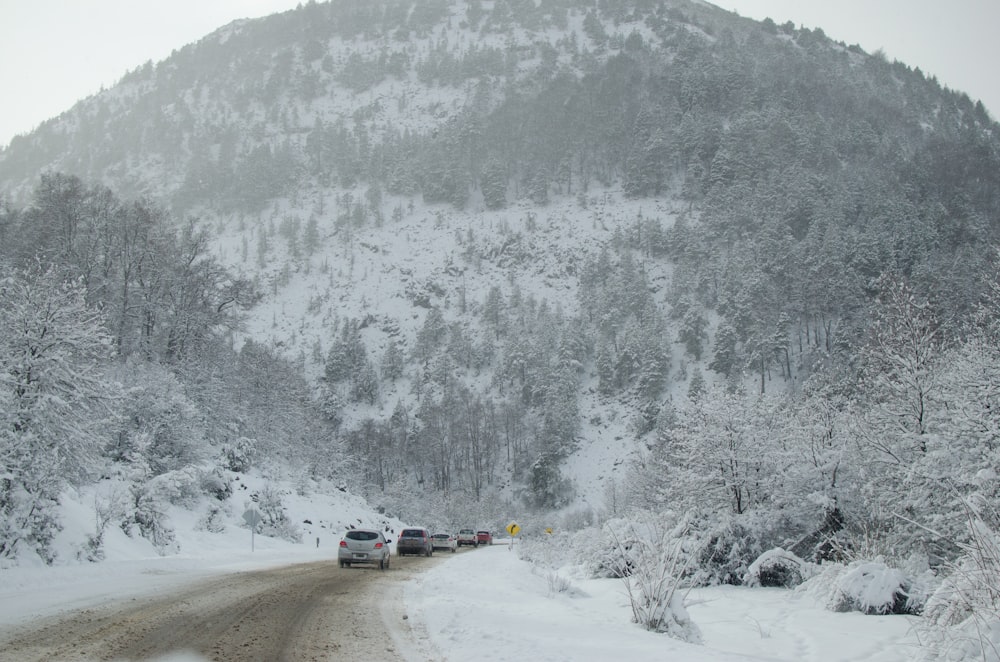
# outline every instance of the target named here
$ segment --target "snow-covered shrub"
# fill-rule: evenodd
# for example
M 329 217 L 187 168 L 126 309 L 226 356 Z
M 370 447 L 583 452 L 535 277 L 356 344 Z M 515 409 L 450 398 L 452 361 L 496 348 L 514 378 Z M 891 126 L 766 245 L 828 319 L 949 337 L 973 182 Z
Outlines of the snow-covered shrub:
M 549 597 L 559 594 L 574 596 L 584 595 L 582 591 L 572 583 L 571 579 L 559 573 L 559 568 L 571 563 L 574 534 L 560 533 L 552 533 L 539 536 L 522 537 L 517 547 L 518 556 L 521 560 L 529 562 L 532 568 L 532 573 L 544 577 L 548 588 Z
M 105 553 L 103 547 L 103 531 L 98 531 L 97 533 L 87 534 L 85 541 L 77 548 L 76 556 L 78 560 L 90 562 L 97 562 L 105 560 Z
M 16 559 L 26 552 L 35 552 L 46 564 L 50 564 L 56 559 L 52 544 L 56 533 L 62 529 L 56 514 L 58 503 L 55 498 L 43 495 L 31 495 L 4 476 L 0 476 L 0 559 Z
M 868 561 L 856 561 L 847 565 L 830 564 L 818 575 L 804 584 L 806 592 L 813 595 L 830 610 L 838 612 L 857 611 L 871 615 L 900 614 L 919 614 L 923 606 L 924 592 L 920 586 L 920 582 L 898 568 L 892 568 L 880 560 Z
M 244 473 L 250 470 L 254 465 L 257 459 L 257 446 L 255 440 L 245 437 L 240 437 L 234 442 L 223 446 L 221 454 L 224 468 L 231 471 Z
M 841 602 L 841 598 L 837 584 L 839 578 L 847 571 L 847 565 L 840 563 L 827 563 L 820 566 L 820 571 L 797 588 L 813 598 L 828 610 L 836 611 Z
M 684 605 L 684 595 L 680 588 L 686 565 L 692 556 L 686 551 L 686 522 L 677 525 L 671 515 L 647 515 L 610 520 L 604 524 L 600 535 L 592 536 L 600 542 L 590 567 L 598 576 L 617 577 L 623 582 L 632 610 L 632 620 L 648 630 L 665 633 L 675 638 L 692 643 L 701 643 L 701 633 L 692 621 Z
M 679 550 L 683 557 L 683 576 L 689 577 L 698 542 L 690 530 L 690 522 L 688 516 L 680 517 L 670 511 L 656 514 L 647 513 L 639 515 L 609 519 L 601 527 L 582 530 L 572 535 L 568 546 L 573 550 L 575 562 L 579 564 L 587 575 L 594 578 L 622 578 L 631 574 L 641 547 L 641 538 L 651 539 L 663 536 L 665 540 L 680 543 Z
M 685 607 L 681 583 L 691 556 L 687 546 L 689 539 L 685 534 L 687 523 L 683 519 L 679 525 L 673 515 L 667 513 L 658 515 L 648 514 L 626 518 L 618 518 L 607 521 L 600 530 L 592 529 L 579 532 L 574 536 L 574 546 L 577 556 L 590 576 L 621 579 L 632 607 L 633 621 L 652 631 L 666 633 L 675 638 L 692 643 L 700 643 L 701 636 L 697 626 L 691 620 Z
M 79 547 L 76 554 L 78 559 L 90 562 L 96 562 L 104 560 L 105 556 L 104 547 L 104 533 L 110 524 L 121 519 L 126 511 L 128 501 L 124 493 L 124 487 L 122 483 L 114 480 L 103 481 L 103 482 L 94 497 L 94 511 L 95 531 L 86 535 L 86 540 Z
M 221 469 L 216 468 L 211 471 L 205 472 L 201 477 L 201 490 L 205 493 L 219 501 L 226 501 L 233 493 L 233 487 L 232 483 L 223 473 Z
M 532 562 L 531 568 L 532 574 L 538 575 L 544 578 L 546 583 L 549 597 L 553 597 L 558 594 L 564 595 L 572 597 L 585 596 L 586 594 L 582 591 L 572 582 L 570 578 L 561 573 L 557 568 L 549 565 Z
M 819 563 L 827 561 L 838 562 L 844 561 L 846 551 L 850 549 L 850 534 L 845 529 L 845 520 L 843 512 L 835 502 L 824 494 L 816 493 L 807 496 L 807 500 L 823 508 L 824 513 L 822 521 L 818 527 L 796 541 L 787 549 L 799 557 L 815 563 Z
M 949 565 L 949 574 L 928 600 L 924 613 L 924 636 L 929 652 L 928 659 L 1000 661 L 1000 514 L 980 498 L 974 497 L 965 501 L 971 540 L 962 544 L 963 554 L 959 560 Z
M 839 531 L 826 541 L 826 545 L 818 550 L 819 560 L 846 563 L 876 559 L 892 559 L 896 557 L 897 541 L 891 534 L 891 521 L 894 517 L 877 509 L 863 517 L 853 519 L 850 526 Z
M 980 569 L 968 557 L 954 565 L 953 573 L 943 581 L 929 599 L 924 613 L 925 619 L 922 629 L 923 638 L 928 651 L 926 659 L 961 660 L 985 660 L 1000 662 L 1000 606 L 990 594 L 998 589 L 997 577 L 993 578 L 991 586 L 987 581 L 980 582 Z
M 855 610 L 868 614 L 895 614 L 914 613 L 909 601 L 911 581 L 900 569 L 892 568 L 881 562 L 851 564 L 848 569 L 838 580 L 838 588 L 843 596 L 839 611 Z
M 301 542 L 301 533 L 295 524 L 287 516 L 280 492 L 276 489 L 269 485 L 265 485 L 257 494 L 257 506 L 261 514 L 261 521 L 258 531 L 262 534 L 294 542 Z
M 572 583 L 569 579 L 565 577 L 555 570 L 548 570 L 544 572 L 550 596 L 560 593 L 565 594 L 573 594 L 576 592 Z
M 198 521 L 196 525 L 197 529 L 213 533 L 220 533 L 224 532 L 226 527 L 225 523 L 226 511 L 220 505 L 210 504 L 206 512 Z
M 577 548 L 577 540 L 583 540 L 594 535 L 596 529 L 589 529 L 585 531 L 589 536 L 582 534 L 570 534 L 562 532 L 520 538 L 517 548 L 519 558 L 530 563 L 534 566 L 544 569 L 555 569 L 572 562 L 574 558 L 574 552 Z
M 698 539 L 697 548 L 697 557 L 692 567 L 691 582 L 696 585 L 741 584 L 753 560 L 759 557 L 770 545 L 765 540 L 773 537 L 767 535 L 761 522 L 751 517 L 736 518 L 732 517 L 716 523 L 708 529 L 692 527 L 691 535 Z M 700 526 L 705 526 L 704 522 L 699 522 Z
M 792 588 L 799 585 L 812 571 L 810 565 L 791 552 L 778 547 L 767 551 L 751 563 L 744 578 L 744 584 L 755 587 L 777 587 Z
M 688 556 L 683 549 L 683 541 L 677 530 L 663 530 L 651 518 L 641 522 L 633 520 L 632 525 L 625 528 L 620 538 L 613 528 L 609 530 L 617 545 L 617 574 L 623 582 L 632 609 L 633 621 L 650 631 L 665 633 L 674 638 L 691 643 L 701 643 L 701 632 L 690 618 L 684 603 L 684 596 L 680 586 Z
M 639 545 L 635 522 L 628 518 L 617 518 L 606 521 L 600 529 L 588 529 L 576 534 L 574 548 L 578 558 L 588 575 L 595 578 L 622 578 L 630 575 L 635 566 Z
M 197 504 L 203 493 L 201 488 L 202 484 L 202 473 L 197 467 L 189 466 L 182 469 L 170 471 L 154 477 L 148 482 L 148 490 L 155 499 L 167 502 L 171 504 L 190 508 Z
M 150 541 L 160 553 L 166 553 L 175 546 L 175 539 L 173 529 L 169 526 L 168 519 L 160 503 L 146 485 L 134 485 L 131 489 L 132 497 L 128 511 L 121 523 L 122 530 L 129 536 L 133 536 L 137 533 Z
M 619 518 L 607 520 L 600 535 L 592 533 L 580 534 L 581 542 L 574 545 L 578 558 L 591 577 L 618 577 L 631 572 L 633 548 L 638 548 L 632 536 L 639 532 L 639 537 L 650 537 L 649 527 L 651 523 L 659 530 L 668 532 L 666 537 L 669 541 L 678 543 L 678 552 L 684 561 L 679 566 L 682 570 L 682 577 L 687 585 L 702 586 L 725 584 L 738 585 L 742 584 L 751 563 L 769 548 L 785 529 L 785 523 L 771 518 L 748 515 L 722 518 L 704 513 L 688 512 L 681 515 L 667 511 L 654 516 L 648 515 L 640 520 L 633 518 Z

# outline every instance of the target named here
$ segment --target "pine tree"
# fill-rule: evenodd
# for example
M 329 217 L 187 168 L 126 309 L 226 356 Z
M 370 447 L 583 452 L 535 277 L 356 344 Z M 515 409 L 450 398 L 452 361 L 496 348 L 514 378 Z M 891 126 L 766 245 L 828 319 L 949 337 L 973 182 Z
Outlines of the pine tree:
M 507 168 L 499 160 L 491 160 L 484 168 L 481 180 L 481 188 L 487 209 L 503 209 L 507 203 L 506 199 L 508 184 Z
M 328 382 L 332 384 L 349 380 L 362 369 L 368 360 L 365 346 L 360 333 L 360 328 L 357 320 L 348 320 L 342 328 L 340 337 L 333 344 L 328 354 L 325 369 L 325 376 Z
M 426 367 L 438 349 L 446 341 L 448 328 L 441 311 L 438 307 L 432 307 L 428 312 L 421 328 L 418 332 L 413 352 L 416 359 Z
M 386 349 L 383 355 L 381 366 L 381 372 L 383 379 L 394 381 L 402 376 L 404 367 L 404 358 L 398 344 L 394 339 L 390 338 L 387 344 Z
M 493 330 L 494 336 L 498 341 L 506 328 L 506 315 L 504 298 L 499 286 L 493 284 L 488 291 L 482 307 L 482 316 L 487 326 Z

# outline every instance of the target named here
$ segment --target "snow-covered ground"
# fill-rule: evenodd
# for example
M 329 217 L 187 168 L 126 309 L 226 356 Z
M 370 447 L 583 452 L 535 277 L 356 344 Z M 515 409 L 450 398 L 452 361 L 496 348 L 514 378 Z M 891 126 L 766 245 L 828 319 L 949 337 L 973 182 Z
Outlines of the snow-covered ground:
M 877 660 L 881 662 L 912 660 L 919 656 L 912 620 L 898 616 L 866 616 L 859 613 L 830 613 L 802 591 L 721 587 L 693 590 L 688 596 L 690 615 L 703 634 L 704 645 L 685 644 L 661 634 L 647 632 L 631 622 L 631 610 L 621 581 L 610 579 L 586 579 L 567 568 L 557 574 L 540 570 L 519 558 L 517 545 L 511 548 L 503 542 L 449 559 L 410 583 L 404 594 L 415 632 L 427 639 L 446 661 L 485 657 L 491 660 L 600 661 L 625 658 L 634 662 L 671 659 L 692 662 L 727 660 L 782 660 L 812 662 Z
M 417 641 L 399 647 L 411 662 L 466 659 L 599 661 L 610 659 L 649 660 L 678 659 L 696 662 L 704 660 L 890 661 L 914 659 L 918 654 L 912 620 L 896 616 L 880 617 L 828 612 L 803 593 L 777 589 L 714 588 L 697 590 L 688 595 L 690 615 L 701 630 L 705 645 L 691 645 L 645 631 L 630 622 L 631 612 L 620 581 L 585 579 L 569 567 L 557 573 L 540 570 L 519 558 L 518 546 L 509 547 L 503 540 L 494 545 L 447 556 L 401 588 L 406 619 L 389 623 L 393 638 L 402 645 L 415 636 Z M 248 531 L 234 527 L 226 533 L 205 538 L 196 548 L 199 552 L 169 557 L 123 558 L 102 563 L 51 567 L 16 567 L 0 570 L 0 630 L 14 624 L 135 595 L 163 592 L 210 575 L 333 557 L 334 546 L 331 539 L 295 544 L 258 536 L 251 552 Z M 126 557 L 124 548 L 128 539 L 112 543 L 109 555 Z

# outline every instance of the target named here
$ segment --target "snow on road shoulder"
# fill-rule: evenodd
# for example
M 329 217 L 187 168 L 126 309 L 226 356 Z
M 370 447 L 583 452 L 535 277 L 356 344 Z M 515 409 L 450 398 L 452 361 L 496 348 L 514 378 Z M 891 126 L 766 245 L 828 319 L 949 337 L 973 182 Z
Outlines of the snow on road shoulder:
M 56 561 L 50 567 L 29 554 L 9 568 L 0 563 L 0 628 L 82 608 L 106 604 L 113 601 L 171 591 L 206 577 L 283 565 L 336 559 L 338 543 L 344 531 L 354 526 L 396 529 L 402 524 L 374 512 L 362 498 L 343 492 L 302 494 L 287 483 L 265 479 L 254 472 L 247 474 L 232 474 L 233 494 L 225 503 L 211 498 L 191 509 L 163 503 L 158 505 L 174 535 L 173 553 L 161 553 L 143 536 L 126 534 L 120 526 L 106 526 L 101 549 L 106 559 L 93 564 L 78 559 L 80 543 L 94 527 L 94 504 L 101 496 L 92 491 L 63 493 L 60 504 L 64 526 L 53 542 Z M 252 503 L 251 495 L 267 485 L 281 492 L 284 509 L 303 541 L 295 542 L 264 535 L 252 535 L 241 515 Z M 198 522 L 210 507 L 223 507 L 215 533 L 209 533 Z
M 898 616 L 867 616 L 857 613 L 832 613 L 804 593 L 781 589 L 753 589 L 738 587 L 713 587 L 690 592 L 690 614 L 701 630 L 706 645 L 686 644 L 663 635 L 646 632 L 630 621 L 631 611 L 620 580 L 573 578 L 540 570 L 519 558 L 517 549 L 499 543 L 491 547 L 468 550 L 414 578 L 404 589 L 403 596 L 412 634 L 419 639 L 415 650 L 435 650 L 443 661 L 487 656 L 491 660 L 533 660 L 582 662 L 625 658 L 635 661 L 681 659 L 691 662 L 749 660 L 790 660 L 814 662 L 877 660 L 883 662 L 910 660 L 918 653 L 911 620 Z M 420 661 L 430 659 L 421 652 Z
M 749 659 L 741 656 L 683 643 L 661 635 L 646 632 L 630 622 L 630 611 L 620 583 L 610 580 L 590 580 L 575 582 L 540 571 L 518 557 L 516 545 L 512 550 L 504 543 L 467 551 L 421 575 L 405 588 L 404 597 L 415 632 L 426 633 L 433 648 L 444 653 L 444 659 L 453 660 L 483 657 L 493 660 L 587 661 L 627 658 L 631 660 L 663 660 L 667 656 L 694 662 Z
M 239 549 L 205 550 L 205 555 L 195 555 L 139 558 L 80 565 L 24 567 L 0 571 L 0 629 L 45 617 L 131 598 L 168 592 L 211 576 L 283 565 L 335 558 L 335 551 L 269 539 L 262 536 L 257 551 Z

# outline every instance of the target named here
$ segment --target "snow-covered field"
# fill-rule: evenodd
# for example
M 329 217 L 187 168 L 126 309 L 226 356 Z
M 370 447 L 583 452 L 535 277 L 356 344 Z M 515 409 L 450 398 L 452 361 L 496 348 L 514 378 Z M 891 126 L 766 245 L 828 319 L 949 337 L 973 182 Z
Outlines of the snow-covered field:
M 447 556 L 401 588 L 406 620 L 389 620 L 390 634 L 411 662 L 460 659 L 602 661 L 610 659 L 649 660 L 792 660 L 810 662 L 874 660 L 889 662 L 914 659 L 918 654 L 912 620 L 897 616 L 878 617 L 827 612 L 806 594 L 787 590 L 725 587 L 697 590 L 688 595 L 690 614 L 702 633 L 704 646 L 689 645 L 642 629 L 630 622 L 631 612 L 620 581 L 583 579 L 572 567 L 556 573 L 539 570 L 519 557 L 518 548 L 500 540 L 496 545 Z M 248 531 L 233 526 L 226 533 L 183 542 L 183 548 L 199 551 L 170 557 L 137 557 L 127 538 L 110 541 L 108 562 L 54 567 L 16 567 L 0 570 L 0 628 L 136 595 L 163 592 L 210 575 L 333 557 L 335 535 L 296 544 L 258 536 L 251 551 Z

